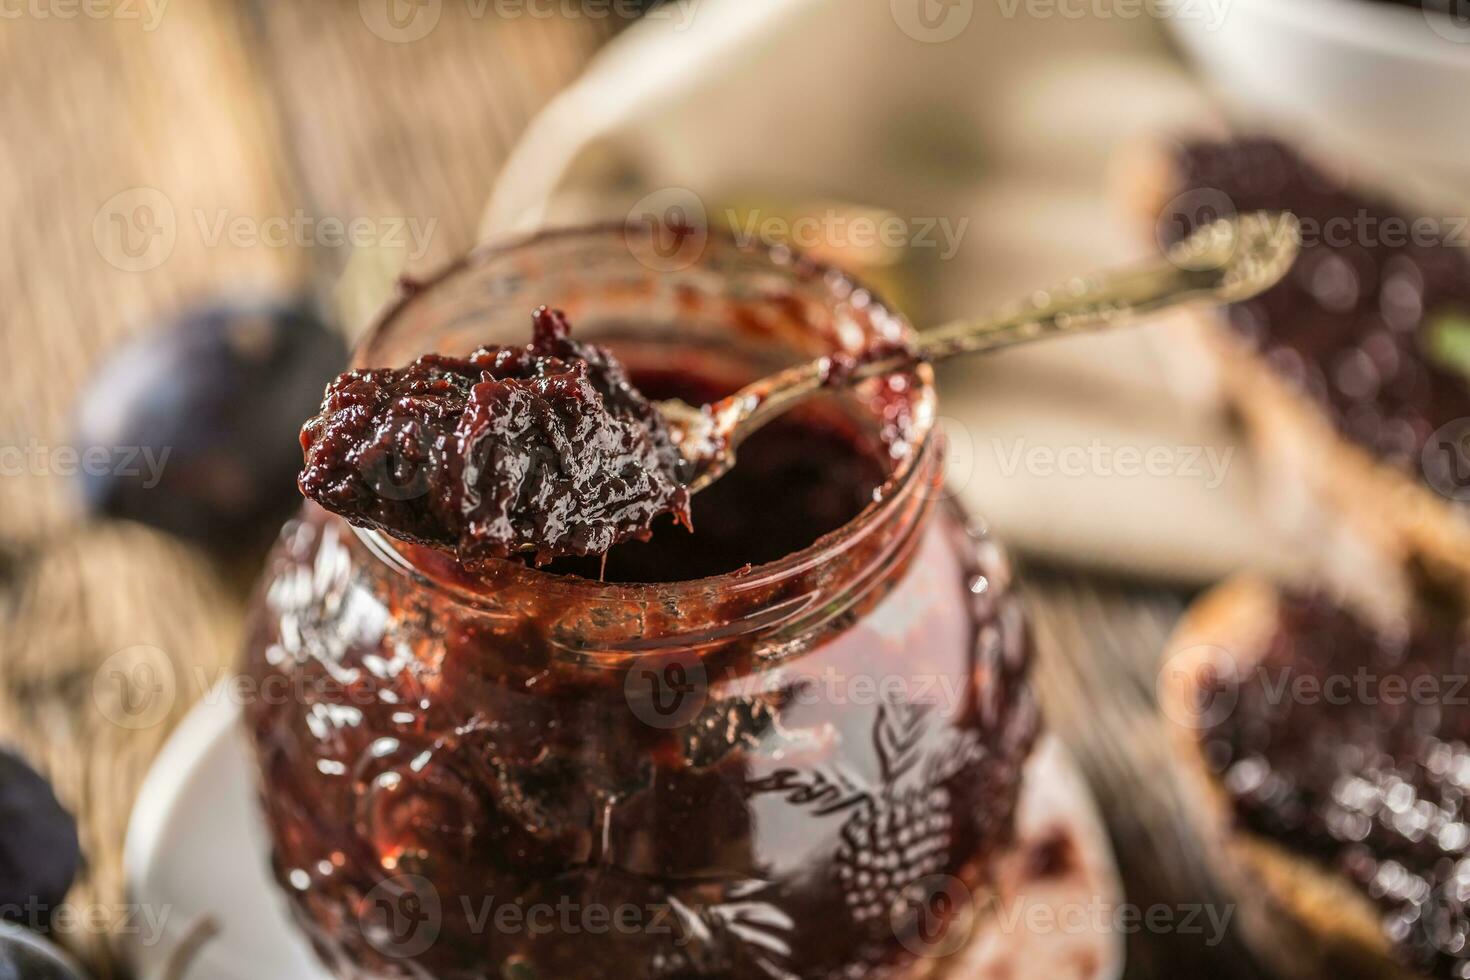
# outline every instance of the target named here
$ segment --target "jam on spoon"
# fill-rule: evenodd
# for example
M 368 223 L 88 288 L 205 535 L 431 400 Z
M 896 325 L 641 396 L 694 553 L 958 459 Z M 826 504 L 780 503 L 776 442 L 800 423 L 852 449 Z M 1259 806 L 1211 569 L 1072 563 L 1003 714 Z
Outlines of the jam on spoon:
M 622 365 L 603 348 L 573 341 L 565 315 L 542 307 L 535 312 L 533 341 L 526 347 L 485 347 L 462 359 L 430 354 L 403 368 L 349 371 L 329 385 L 320 413 L 305 424 L 300 435 L 306 463 L 298 481 L 303 494 L 355 524 L 386 531 L 401 539 L 454 551 L 462 561 L 507 557 L 518 551 L 532 551 L 539 564 L 561 557 L 603 554 L 620 541 L 649 538 L 653 521 L 667 512 L 689 527 L 689 494 L 678 474 L 683 462 L 658 411 L 630 382 Z
M 623 366 L 602 347 L 572 341 L 566 316 L 542 307 L 535 315 L 534 339 L 527 348 L 485 347 L 464 359 L 429 354 L 405 368 L 350 371 L 329 386 L 322 411 L 301 430 L 306 466 L 298 482 L 303 494 L 353 523 L 383 530 L 405 540 L 454 551 L 462 562 L 532 552 L 540 565 L 561 557 L 603 554 L 623 540 L 648 540 L 654 520 L 668 513 L 691 530 L 688 498 L 731 470 L 738 445 L 753 432 L 810 397 L 927 362 L 1126 323 L 1139 316 L 1195 301 L 1234 302 L 1254 296 L 1279 281 L 1295 258 L 1300 230 L 1291 215 L 1259 213 L 1221 219 L 1171 247 L 1166 258 L 1130 269 L 1072 281 L 991 318 L 957 323 L 924 333 L 913 350 L 875 348 L 856 357 L 824 357 L 763 378 L 714 403 L 697 407 L 676 399 L 652 403 L 631 384 Z

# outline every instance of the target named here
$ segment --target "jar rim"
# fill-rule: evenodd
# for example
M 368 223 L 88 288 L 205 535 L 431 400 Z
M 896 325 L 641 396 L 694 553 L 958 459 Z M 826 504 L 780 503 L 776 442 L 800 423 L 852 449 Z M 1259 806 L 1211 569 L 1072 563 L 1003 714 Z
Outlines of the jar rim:
M 936 396 L 932 366 L 920 362 L 911 369 L 865 382 L 871 385 L 889 383 L 893 377 L 908 377 L 913 409 L 912 434 L 903 441 L 914 449 L 903 455 L 875 493 L 875 499 L 850 520 L 801 549 L 765 563 L 703 578 L 644 583 L 612 583 L 546 571 L 525 563 L 491 560 L 498 578 L 519 587 L 591 602 L 612 601 L 625 603 L 760 589 L 799 575 L 847 550 L 882 524 L 898 508 L 928 467 L 935 451 L 934 427 Z M 653 231 L 648 224 L 604 222 L 538 230 L 481 243 L 424 279 L 402 278 L 399 298 L 385 307 L 363 336 L 354 355 L 354 363 L 416 299 L 450 277 L 510 253 L 559 240 Z M 851 273 L 785 245 L 764 240 L 742 241 L 727 229 L 704 229 L 707 238 L 805 278 L 819 279 L 831 303 L 842 302 L 861 290 L 868 298 L 865 305 L 896 325 L 905 341 L 913 341 L 917 332 L 905 315 Z M 485 605 L 488 595 L 433 575 L 414 562 L 392 537 L 381 531 L 349 525 L 371 554 L 391 568 L 466 605 Z

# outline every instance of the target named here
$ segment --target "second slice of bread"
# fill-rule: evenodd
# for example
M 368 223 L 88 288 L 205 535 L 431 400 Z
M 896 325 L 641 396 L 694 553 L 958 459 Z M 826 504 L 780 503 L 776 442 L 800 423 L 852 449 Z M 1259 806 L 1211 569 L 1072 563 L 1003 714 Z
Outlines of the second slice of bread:
M 1249 944 L 1285 978 L 1304 980 L 1330 977 L 1348 980 L 1410 980 L 1420 976 L 1398 963 L 1382 930 L 1378 910 L 1346 876 L 1238 826 L 1230 796 L 1205 758 L 1199 735 L 1212 707 L 1203 697 L 1210 680 L 1222 670 L 1234 670 L 1243 678 L 1260 664 L 1276 624 L 1279 594 L 1273 586 L 1253 578 L 1238 578 L 1219 587 L 1192 605 L 1170 643 L 1158 695 L 1192 796 L 1194 815 L 1209 850 L 1209 861 L 1237 902 L 1236 918 Z

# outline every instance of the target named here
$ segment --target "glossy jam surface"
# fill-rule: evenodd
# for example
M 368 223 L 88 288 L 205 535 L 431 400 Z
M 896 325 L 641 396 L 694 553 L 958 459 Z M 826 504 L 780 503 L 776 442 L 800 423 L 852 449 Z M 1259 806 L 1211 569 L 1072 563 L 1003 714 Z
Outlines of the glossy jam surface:
M 628 380 L 622 365 L 604 348 L 573 341 L 566 317 L 542 307 L 534 316 L 534 341 L 526 347 L 486 347 L 463 359 L 428 354 L 407 367 L 349 371 L 330 384 L 320 413 L 303 427 L 301 438 L 306 463 L 298 482 L 304 495 L 357 525 L 383 530 L 404 540 L 452 549 L 462 561 L 503 558 L 525 549 L 543 563 L 559 556 L 601 554 L 622 540 L 648 538 L 655 519 L 671 513 L 687 524 L 689 496 L 677 476 L 681 459 L 657 410 Z
M 1381 909 L 1383 930 L 1407 964 L 1434 977 L 1470 978 L 1470 815 L 1465 804 L 1470 785 L 1470 641 L 1460 617 L 1432 615 L 1399 634 L 1377 630 L 1320 596 L 1292 595 L 1282 601 L 1276 630 L 1259 668 L 1234 681 L 1223 681 L 1215 696 L 1239 697 L 1232 712 L 1204 735 L 1207 755 L 1233 800 L 1242 825 L 1346 874 Z
M 284 533 L 253 617 L 245 671 L 262 694 L 246 710 L 262 771 L 277 874 L 312 942 L 338 977 L 571 978 L 905 977 L 932 966 L 915 945 L 916 913 L 937 874 L 983 890 L 996 852 L 1009 842 L 1022 767 L 1039 725 L 1027 678 L 1031 645 L 1003 553 L 933 496 L 938 458 L 925 456 L 928 476 L 854 523 L 893 464 L 882 440 L 832 418 L 796 415 L 747 442 L 725 493 L 697 496 L 694 533 L 662 526 L 648 543 L 615 547 L 605 569 L 610 581 L 737 572 L 679 589 L 598 587 L 592 566 L 497 564 L 473 578 L 441 551 L 405 549 L 437 586 L 390 566 L 341 520 L 312 507 Z M 813 540 L 834 521 L 844 529 L 779 575 L 743 566 Z M 663 395 L 674 381 L 639 378 Z
M 1304 221 L 1304 249 L 1286 279 L 1262 295 L 1230 308 L 1230 324 L 1243 342 L 1263 356 L 1278 375 L 1324 408 L 1340 432 L 1389 464 L 1420 473 L 1444 494 L 1470 485 L 1470 457 L 1460 438 L 1442 430 L 1470 414 L 1470 261 L 1463 246 L 1463 224 L 1418 216 L 1341 184 L 1282 144 L 1260 138 L 1223 143 L 1196 143 L 1181 147 L 1175 156 L 1179 192 L 1160 219 L 1163 237 L 1176 240 L 1222 211 L 1291 210 Z
M 613 583 L 646 583 L 689 580 L 734 572 L 796 553 L 850 521 L 878 498 L 887 477 L 882 440 L 865 437 L 848 417 L 816 403 L 758 429 L 740 446 L 737 467 L 690 499 L 690 529 L 668 523 L 660 525 L 647 542 L 629 541 L 613 549 L 606 557 L 566 558 L 549 565 L 546 571 L 598 579 Z M 727 388 L 693 376 L 640 370 L 635 378 L 640 389 L 653 399 L 677 398 L 689 404 L 708 404 L 730 393 Z

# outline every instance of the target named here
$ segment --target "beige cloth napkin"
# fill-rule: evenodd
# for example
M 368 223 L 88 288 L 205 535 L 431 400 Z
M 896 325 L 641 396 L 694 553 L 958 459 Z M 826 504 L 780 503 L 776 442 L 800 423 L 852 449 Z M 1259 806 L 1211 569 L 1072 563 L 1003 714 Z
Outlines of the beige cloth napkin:
M 838 198 L 882 207 L 908 219 L 912 235 L 930 223 L 933 247 L 911 249 L 922 272 L 903 305 L 919 326 L 984 311 L 1070 274 L 1146 255 L 1149 249 L 1109 194 L 1109 170 L 1129 142 L 1201 122 L 1212 110 L 1148 18 L 1072 16 L 1089 5 L 1031 5 L 1018 0 L 688 0 L 625 32 L 531 127 L 495 187 L 482 228 L 487 235 L 588 219 L 623 219 L 638 199 L 709 201 Z M 1293 572 L 1301 560 L 1270 531 L 1258 505 L 1254 463 L 1195 385 L 1171 368 L 1163 324 L 1025 349 L 944 368 L 940 404 L 952 447 L 951 480 L 964 500 L 1016 548 L 1062 561 L 1196 584 L 1244 567 Z

